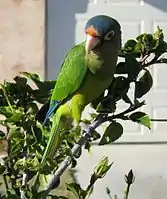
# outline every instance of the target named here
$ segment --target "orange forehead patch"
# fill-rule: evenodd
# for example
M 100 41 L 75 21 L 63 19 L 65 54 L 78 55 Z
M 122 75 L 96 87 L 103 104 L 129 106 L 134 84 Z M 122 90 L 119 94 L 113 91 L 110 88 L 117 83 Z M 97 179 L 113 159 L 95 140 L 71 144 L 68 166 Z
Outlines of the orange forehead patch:
M 97 30 L 95 30 L 93 26 L 90 26 L 90 27 L 86 29 L 86 33 L 90 35 L 91 36 L 96 37 L 94 36 L 99 36 L 99 34 Z

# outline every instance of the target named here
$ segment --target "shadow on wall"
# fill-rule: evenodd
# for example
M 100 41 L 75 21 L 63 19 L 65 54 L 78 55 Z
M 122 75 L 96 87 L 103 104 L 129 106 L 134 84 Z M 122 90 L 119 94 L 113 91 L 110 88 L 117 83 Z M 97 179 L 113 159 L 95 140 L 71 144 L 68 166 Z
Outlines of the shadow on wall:
M 62 61 L 68 50 L 74 45 L 75 41 L 75 29 L 76 22 L 75 15 L 78 13 L 85 13 L 87 10 L 88 0 L 78 1 L 80 0 L 69 0 L 71 1 L 63 0 L 46 0 L 46 53 L 47 51 L 46 59 L 46 63 L 47 67 L 46 72 L 46 79 L 55 79 L 61 66 Z
M 167 0 L 144 0 L 144 2 L 153 6 L 157 8 L 158 9 L 163 10 L 161 11 L 167 12 Z

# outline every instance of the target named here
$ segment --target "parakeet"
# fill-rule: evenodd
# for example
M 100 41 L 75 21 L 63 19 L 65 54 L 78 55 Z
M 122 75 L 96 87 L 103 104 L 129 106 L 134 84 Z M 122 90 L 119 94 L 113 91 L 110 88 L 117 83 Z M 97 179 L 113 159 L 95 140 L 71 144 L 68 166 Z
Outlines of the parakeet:
M 42 164 L 46 164 L 47 158 L 52 158 L 54 155 L 59 145 L 60 137 L 61 132 L 69 130 L 73 121 L 77 125 L 80 123 L 83 110 L 90 103 L 101 95 L 108 87 L 111 84 L 116 67 L 118 55 L 118 53 L 121 47 L 121 27 L 117 20 L 108 16 L 104 15 L 98 15 L 89 19 L 85 27 L 86 40 L 80 44 L 74 47 L 70 50 L 65 58 L 58 76 L 55 87 L 52 94 L 50 103 L 50 107 L 46 115 L 44 124 L 50 116 L 54 113 L 51 134 L 41 162 Z

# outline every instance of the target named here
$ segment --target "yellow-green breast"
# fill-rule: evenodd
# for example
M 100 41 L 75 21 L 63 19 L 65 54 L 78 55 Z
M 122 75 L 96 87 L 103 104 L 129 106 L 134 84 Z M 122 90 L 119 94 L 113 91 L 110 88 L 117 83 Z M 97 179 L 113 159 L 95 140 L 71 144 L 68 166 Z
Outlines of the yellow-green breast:
M 71 102 L 71 107 L 73 116 L 76 120 L 78 123 L 80 119 L 81 115 L 81 114 L 86 105 L 87 105 L 100 96 L 108 87 L 111 84 L 115 70 L 117 59 L 117 52 L 115 52 L 115 54 L 116 55 L 108 57 L 104 62 L 103 59 L 101 59 L 96 55 L 87 62 L 90 70 L 88 72 L 83 82 L 78 90 L 73 94 Z

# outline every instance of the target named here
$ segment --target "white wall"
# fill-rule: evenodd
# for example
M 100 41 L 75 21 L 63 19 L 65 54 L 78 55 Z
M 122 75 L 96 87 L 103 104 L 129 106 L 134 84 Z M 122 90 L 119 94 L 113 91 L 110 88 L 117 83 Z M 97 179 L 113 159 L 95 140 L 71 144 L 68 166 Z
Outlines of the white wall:
M 5 79 L 10 80 L 20 73 L 22 71 L 27 71 L 34 72 L 44 75 L 44 14 L 45 16 L 44 7 L 44 0 L 40 0 L 36 1 L 32 0 L 0 0 L 0 72 L 0 80 L 2 81 Z

